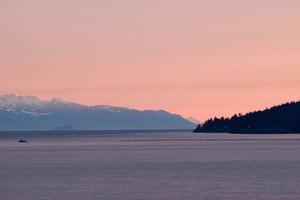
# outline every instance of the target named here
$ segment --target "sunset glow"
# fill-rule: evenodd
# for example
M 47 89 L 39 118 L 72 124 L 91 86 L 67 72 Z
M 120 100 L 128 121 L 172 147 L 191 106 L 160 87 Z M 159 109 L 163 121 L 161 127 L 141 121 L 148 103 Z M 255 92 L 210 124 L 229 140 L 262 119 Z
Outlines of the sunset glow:
M 46 99 L 57 97 L 67 100 L 89 105 L 99 104 L 121 106 L 142 109 L 162 109 L 188 117 L 192 117 L 202 121 L 210 117 L 240 113 L 264 108 L 272 105 L 300 99 L 300 0 L 294 0 L 185 0 L 134 0 L 130 1 L 120 0 L 99 1 L 93 0 L 82 1 L 56 0 L 48 1 L 28 0 L 24 1 L 4 0 L 0 2 L 0 94 L 15 93 L 21 95 L 31 95 Z

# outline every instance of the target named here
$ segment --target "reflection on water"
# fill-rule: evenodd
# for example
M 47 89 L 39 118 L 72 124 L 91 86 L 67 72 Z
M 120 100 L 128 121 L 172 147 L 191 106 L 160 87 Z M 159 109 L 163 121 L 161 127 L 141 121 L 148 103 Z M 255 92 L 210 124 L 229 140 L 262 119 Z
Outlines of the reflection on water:
M 300 135 L 240 135 L 218 134 L 193 134 L 189 132 L 128 132 L 86 132 L 78 133 L 14 133 L 0 134 L 0 199 L 10 200 L 55 199 L 59 200 L 72 199 L 99 199 L 112 200 L 117 199 L 140 200 L 181 200 L 186 199 L 197 200 L 201 199 L 216 200 L 232 200 L 236 199 L 247 200 L 257 199 L 265 200 L 300 199 Z M 17 143 L 20 138 L 28 140 L 28 143 Z

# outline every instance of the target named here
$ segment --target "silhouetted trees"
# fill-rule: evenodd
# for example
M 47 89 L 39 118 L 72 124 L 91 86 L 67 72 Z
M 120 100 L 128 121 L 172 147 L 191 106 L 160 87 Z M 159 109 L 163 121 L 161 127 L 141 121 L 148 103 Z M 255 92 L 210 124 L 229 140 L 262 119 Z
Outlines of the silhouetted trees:
M 232 116 L 231 118 L 216 118 L 207 120 L 204 124 L 198 126 L 194 131 L 195 132 L 214 133 L 213 132 L 246 133 L 300 133 L 300 101 L 298 102 L 293 102 L 284 104 L 277 106 L 261 111 L 253 112 L 242 115 L 241 114 Z

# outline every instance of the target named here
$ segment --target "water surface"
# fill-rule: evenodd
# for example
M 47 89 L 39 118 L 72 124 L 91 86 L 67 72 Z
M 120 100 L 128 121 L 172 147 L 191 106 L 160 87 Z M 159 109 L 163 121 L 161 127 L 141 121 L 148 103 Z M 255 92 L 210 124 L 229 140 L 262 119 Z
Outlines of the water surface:
M 134 132 L 129 131 L 125 132 L 37 133 L 0 133 L 0 199 L 9 200 L 64 200 L 68 199 L 77 200 L 99 199 L 108 200 L 201 200 L 265 200 L 300 199 L 300 135 L 240 135 L 218 134 L 194 134 L 186 131 L 168 132 Z M 28 143 L 16 143 L 19 138 L 28 140 Z

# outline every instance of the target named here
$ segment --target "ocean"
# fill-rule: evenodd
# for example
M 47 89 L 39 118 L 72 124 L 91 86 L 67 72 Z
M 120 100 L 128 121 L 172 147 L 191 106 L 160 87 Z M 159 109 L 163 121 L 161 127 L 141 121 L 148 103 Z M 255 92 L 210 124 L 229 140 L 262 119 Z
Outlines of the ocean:
M 0 133 L 0 199 L 7 200 L 139 200 L 279 200 L 300 200 L 300 134 L 272 135 L 207 134 L 193 133 L 189 131 L 79 131 L 77 132 L 36 132 Z M 27 140 L 27 143 L 18 143 L 19 139 Z

